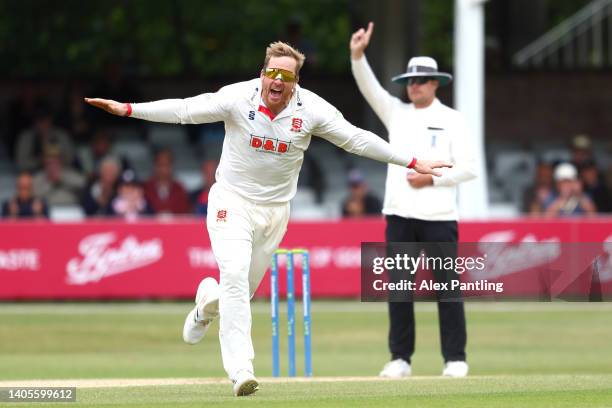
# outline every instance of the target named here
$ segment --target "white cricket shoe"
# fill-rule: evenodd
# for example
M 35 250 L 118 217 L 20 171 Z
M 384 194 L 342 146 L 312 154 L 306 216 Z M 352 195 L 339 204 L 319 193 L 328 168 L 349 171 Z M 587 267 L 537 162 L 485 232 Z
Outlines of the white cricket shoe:
M 217 282 L 214 278 L 209 277 L 202 280 L 199 284 L 195 300 L 196 305 L 188 314 L 185 321 L 183 331 L 183 340 L 187 343 L 192 345 L 200 342 L 206 333 L 211 323 L 218 315 L 219 286 Z
M 448 361 L 445 365 L 444 370 L 443 368 L 442 376 L 449 377 L 459 378 L 467 376 L 469 369 L 469 365 L 464 361 Z
M 412 372 L 411 369 L 411 365 L 403 359 L 395 359 L 385 364 L 382 370 L 379 374 L 380 377 L 394 378 L 398 378 L 411 376 Z
M 237 375 L 235 380 L 233 380 L 233 391 L 235 396 L 247 396 L 254 393 L 259 390 L 259 386 L 258 382 L 254 376 L 250 371 L 246 370 L 241 370 Z

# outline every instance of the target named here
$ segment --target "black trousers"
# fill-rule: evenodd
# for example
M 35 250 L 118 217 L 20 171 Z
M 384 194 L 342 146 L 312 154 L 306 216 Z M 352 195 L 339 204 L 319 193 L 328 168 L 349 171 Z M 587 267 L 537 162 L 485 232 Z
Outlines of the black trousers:
M 386 242 L 451 242 L 456 243 L 458 239 L 457 221 L 428 221 L 416 219 L 408 219 L 396 216 L 387 216 Z M 465 361 L 466 357 L 465 351 L 467 339 L 465 316 L 463 301 L 453 300 L 455 301 L 438 301 L 439 325 L 442 356 L 445 362 L 450 361 Z M 415 347 L 415 333 L 414 302 L 388 302 L 390 325 L 388 342 L 390 351 L 393 359 L 401 358 L 410 363 Z

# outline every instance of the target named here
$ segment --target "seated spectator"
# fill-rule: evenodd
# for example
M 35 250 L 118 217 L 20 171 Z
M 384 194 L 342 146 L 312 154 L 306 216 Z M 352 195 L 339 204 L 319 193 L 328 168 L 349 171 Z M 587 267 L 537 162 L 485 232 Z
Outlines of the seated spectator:
M 117 195 L 111 204 L 111 215 L 116 215 L 124 218 L 128 220 L 134 220 L 143 215 L 153 215 L 154 212 L 145 197 L 143 188 L 141 182 L 137 179 L 133 170 L 125 170 L 122 174 L 118 189 Z
M 49 106 L 43 103 L 37 105 L 33 126 L 20 134 L 17 139 L 16 156 L 16 162 L 19 169 L 33 172 L 40 170 L 43 166 L 43 158 L 45 150 L 49 147 L 56 147 L 61 153 L 61 160 L 65 166 L 72 166 L 74 158 L 74 148 L 69 135 L 66 131 L 55 126 L 53 116 Z
M 28 172 L 23 171 L 19 174 L 16 181 L 16 188 L 17 192 L 15 197 L 5 202 L 2 207 L 2 217 L 7 218 L 48 218 L 48 208 L 45 200 L 35 197 L 33 191 L 33 184 L 32 175 Z
M 201 165 L 201 170 L 203 183 L 203 187 L 191 193 L 190 195 L 195 214 L 202 215 L 207 215 L 208 197 L 210 189 L 215 182 L 215 174 L 218 163 L 216 160 L 207 160 Z
M 579 134 L 573 137 L 571 149 L 572 159 L 572 163 L 576 168 L 580 168 L 585 162 L 593 160 L 592 142 L 590 136 L 586 134 Z
M 612 199 L 609 191 L 603 178 L 600 174 L 598 168 L 593 160 L 585 160 L 579 168 L 579 173 L 580 179 L 584 187 L 584 192 L 589 195 L 600 213 L 605 213 L 612 212 Z
M 342 210 L 343 217 L 361 217 L 369 215 L 380 215 L 382 208 L 381 202 L 377 197 L 370 193 L 369 193 L 367 184 L 363 176 L 359 170 L 354 169 L 349 172 L 348 181 L 350 193 L 343 203 Z
M 90 142 L 88 150 L 81 151 L 78 158 L 79 164 L 89 181 L 92 181 L 98 177 L 97 171 L 100 167 L 101 161 L 107 158 L 111 155 L 117 156 L 117 159 L 120 163 L 122 172 L 129 169 L 133 169 L 127 158 L 115 154 L 112 150 L 112 138 L 109 130 L 105 128 L 101 128 L 95 132 Z
M 549 217 L 563 217 L 568 216 L 591 215 L 595 214 L 597 210 L 590 198 L 582 192 L 582 185 L 577 176 L 576 168 L 571 163 L 562 163 L 555 168 L 554 177 L 556 184 L 557 193 L 545 207 L 545 215 Z
M 85 190 L 82 201 L 82 206 L 85 212 L 88 216 L 99 215 L 112 215 L 113 211 L 111 206 L 112 200 L 117 196 L 117 186 L 121 172 L 121 166 L 118 160 L 110 156 L 101 161 L 96 179 L 89 183 Z
M 44 156 L 44 168 L 34 176 L 33 183 L 35 195 L 44 198 L 50 206 L 59 205 L 79 205 L 82 189 L 85 184 L 85 178 L 76 171 L 65 166 L 58 146 L 49 146 L 46 150 Z
M 174 179 L 173 170 L 173 157 L 171 151 L 167 149 L 162 149 L 157 151 L 155 156 L 153 176 L 145 183 L 145 196 L 156 214 L 185 214 L 191 211 L 188 195 L 182 184 Z
M 543 211 L 546 204 L 551 202 L 555 193 L 554 189 L 553 168 L 551 164 L 546 162 L 540 162 L 537 167 L 534 184 L 525 190 L 523 198 L 523 212 L 533 215 L 538 215 L 543 214 Z

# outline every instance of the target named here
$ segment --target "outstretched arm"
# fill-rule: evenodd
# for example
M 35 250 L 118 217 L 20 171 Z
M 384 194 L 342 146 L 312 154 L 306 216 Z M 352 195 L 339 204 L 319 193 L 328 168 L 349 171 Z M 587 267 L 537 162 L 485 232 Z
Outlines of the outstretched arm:
M 117 102 L 118 101 L 96 98 L 85 98 L 85 102 L 91 105 L 104 110 L 112 114 L 120 116 L 128 116 L 140 119 L 157 122 L 189 124 L 206 123 L 221 121 L 225 119 L 228 110 L 228 106 L 235 100 L 225 93 L 222 88 L 219 92 L 202 94 L 191 98 L 181 99 L 169 99 L 145 103 L 138 103 L 134 104 Z
M 379 161 L 394 164 L 413 169 L 418 173 L 431 174 L 437 176 L 441 175 L 440 171 L 435 169 L 443 167 L 453 167 L 450 163 L 439 161 L 420 160 L 408 154 L 408 152 L 400 152 L 394 151 L 390 144 L 374 134 L 365 130 L 359 128 L 346 121 L 339 112 L 334 107 L 322 100 L 321 103 L 325 108 L 326 116 L 323 121 L 312 133 L 325 139 L 349 152 Z
M 366 31 L 362 28 L 353 33 L 350 43 L 351 59 L 351 66 L 353 75 L 360 91 L 368 103 L 387 127 L 392 110 L 393 104 L 399 101 L 386 91 L 379 83 L 371 69 L 364 54 L 365 50 L 369 44 L 370 38 L 373 32 L 374 24 L 370 22 Z

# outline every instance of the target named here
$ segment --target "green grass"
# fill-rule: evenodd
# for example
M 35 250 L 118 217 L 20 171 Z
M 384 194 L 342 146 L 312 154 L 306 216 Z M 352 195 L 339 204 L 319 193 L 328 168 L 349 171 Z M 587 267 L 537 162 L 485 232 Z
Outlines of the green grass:
M 86 407 L 117 406 L 142 407 L 160 406 L 187 407 L 217 406 L 302 407 L 307 408 L 345 406 L 366 407 L 505 407 L 544 406 L 576 408 L 581 407 L 599 407 L 612 406 L 611 375 L 597 376 L 538 376 L 476 377 L 458 380 L 450 379 L 415 379 L 407 381 L 398 381 L 346 383 L 303 383 L 263 384 L 260 391 L 251 398 L 236 399 L 228 394 L 226 385 L 137 387 L 117 388 L 81 389 L 77 391 L 78 405 Z M 58 404 L 19 404 L 19 407 L 57 407 Z
M 414 379 L 399 382 L 263 383 L 255 398 L 232 399 L 230 384 L 78 389 L 78 403 L 67 406 L 190 406 L 242 404 L 265 406 L 367 406 L 455 407 L 516 406 L 612 406 L 612 304 L 552 303 L 530 304 L 512 303 L 496 304 L 472 303 L 467 305 L 469 378 L 458 380 L 436 378 L 442 370 L 435 304 L 417 304 L 417 350 L 413 360 Z M 46 304 L 0 304 L 0 380 L 113 378 L 224 377 L 215 323 L 202 343 L 195 346 L 184 345 L 180 339 L 184 316 L 191 306 L 185 303 Z M 389 357 L 386 348 L 387 321 L 385 304 L 364 304 L 352 302 L 313 302 L 313 363 L 316 376 L 375 376 Z M 258 377 L 271 376 L 271 350 L 269 304 L 256 301 L 253 305 L 253 332 L 256 354 L 255 365 Z M 282 369 L 286 368 L 286 352 L 282 350 Z M 282 332 L 282 345 L 286 347 L 286 335 Z M 298 370 L 303 367 L 298 352 Z

